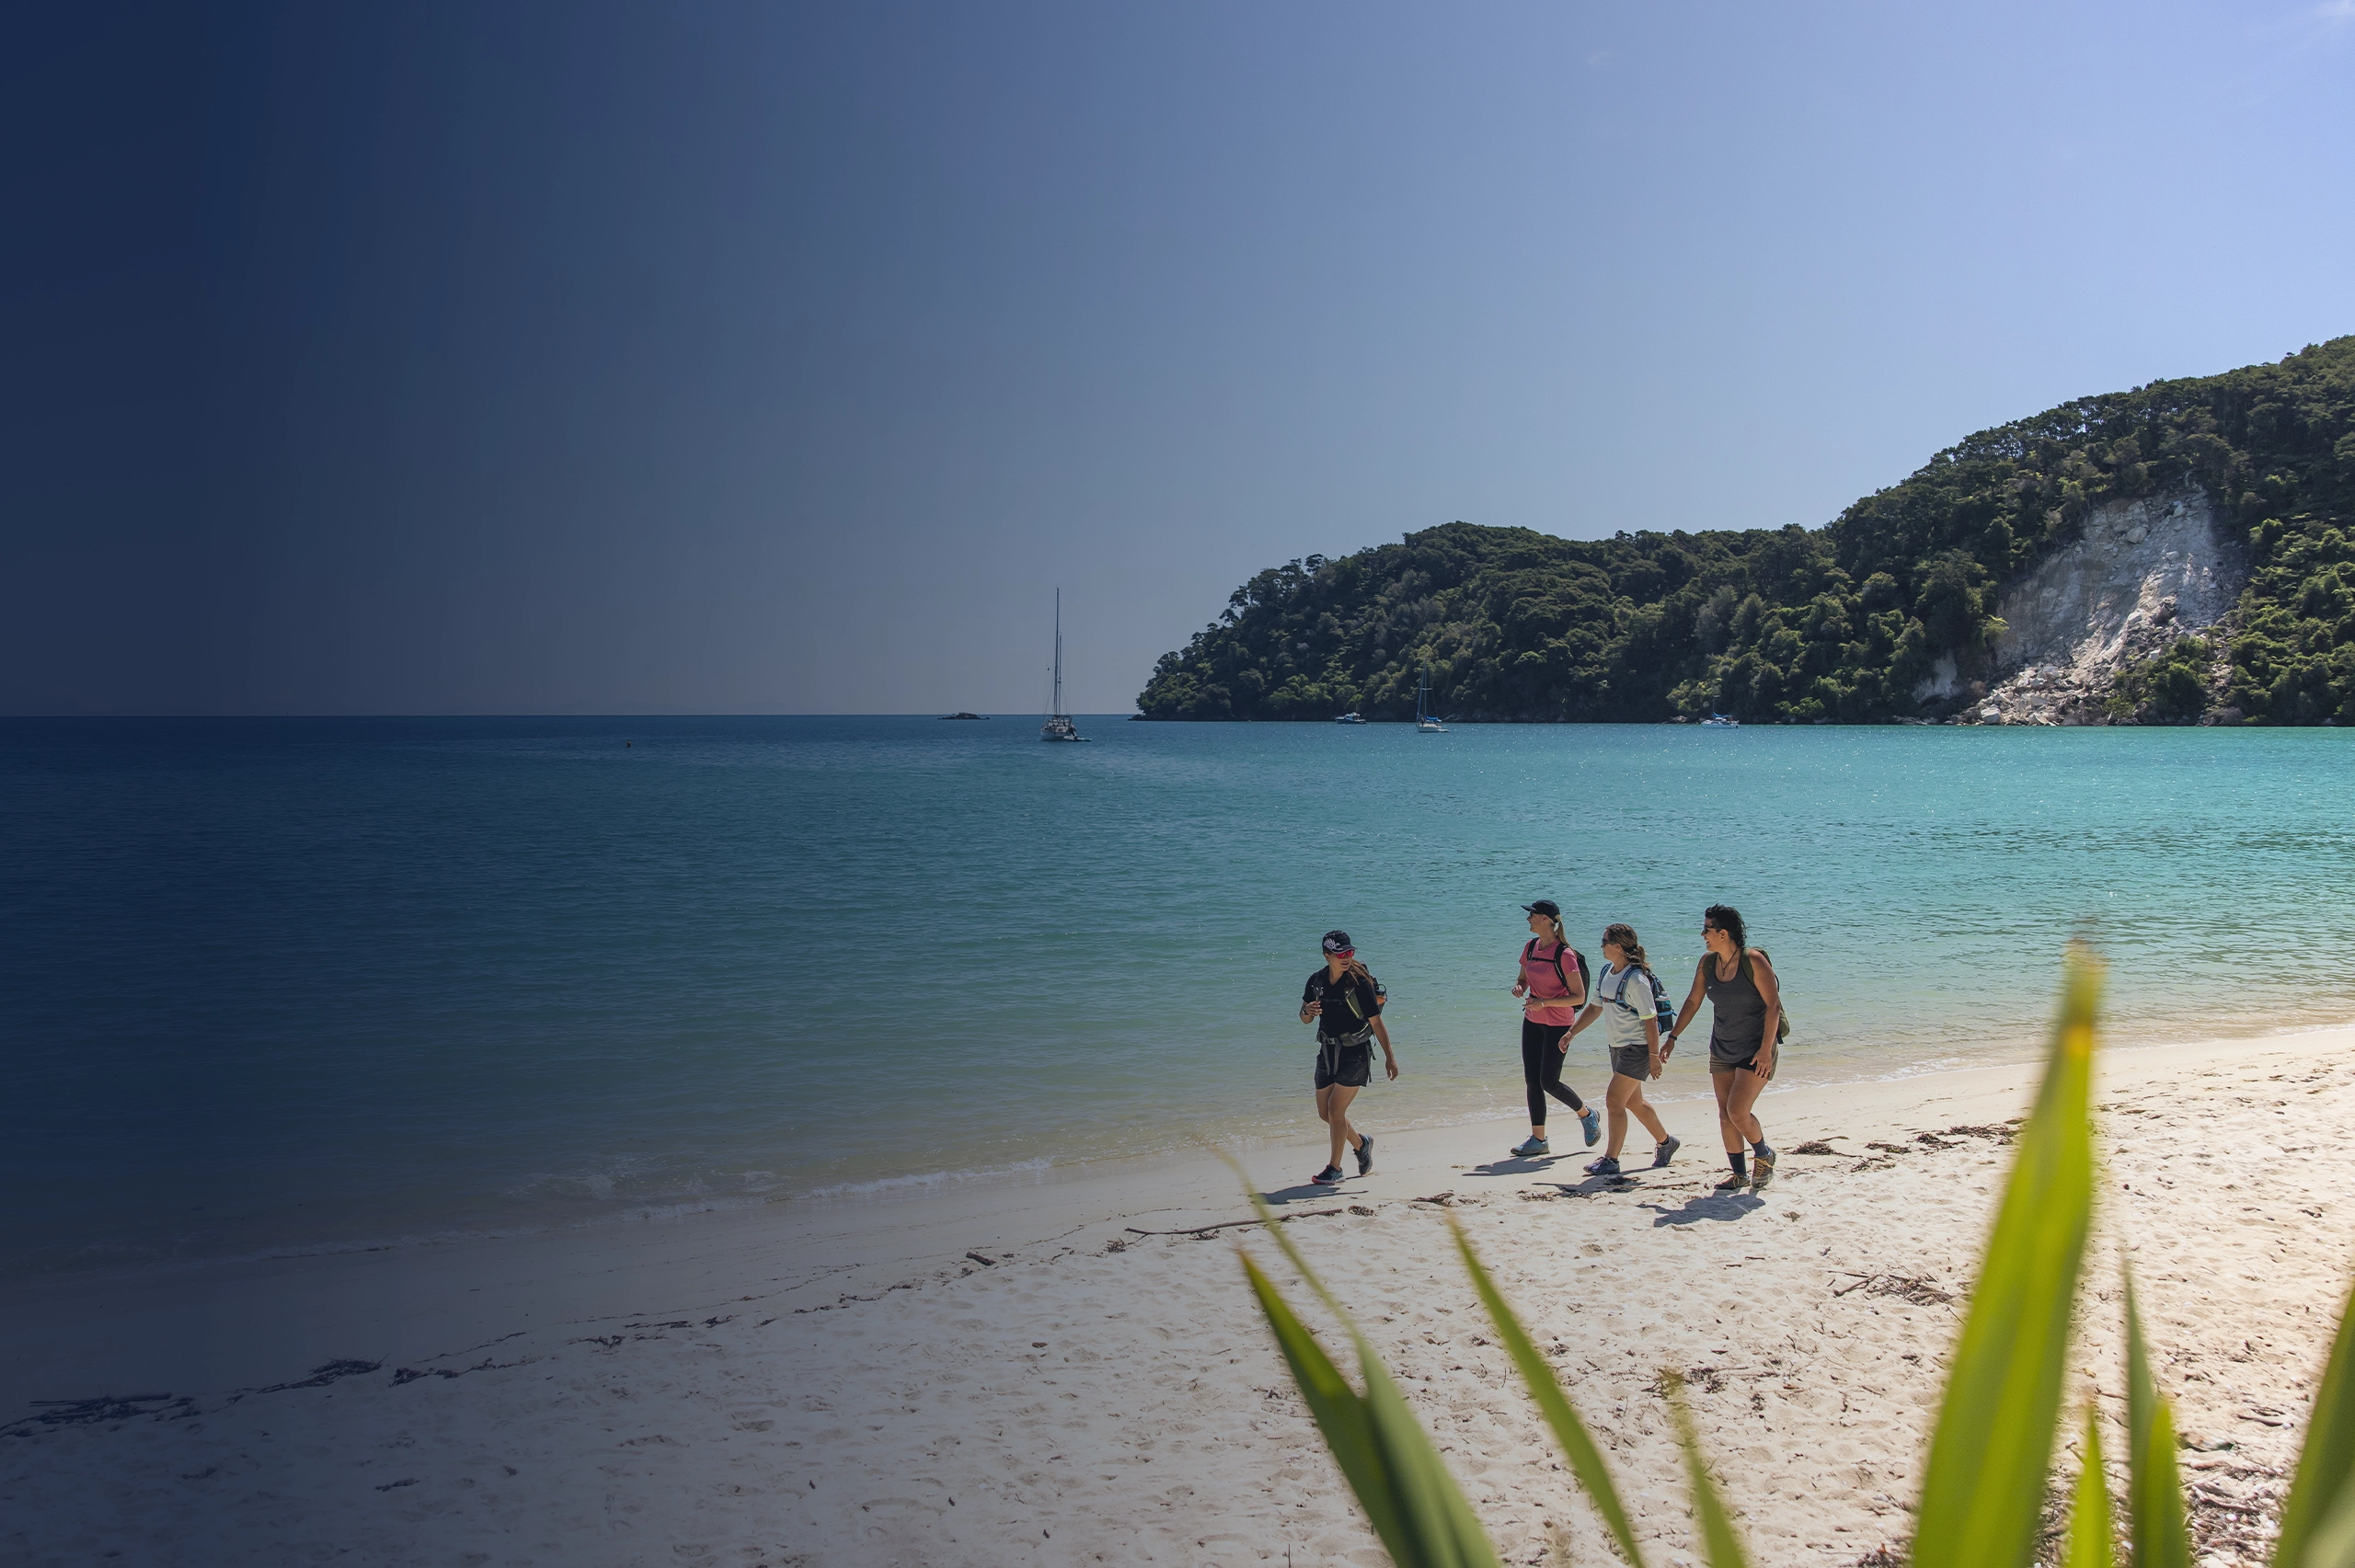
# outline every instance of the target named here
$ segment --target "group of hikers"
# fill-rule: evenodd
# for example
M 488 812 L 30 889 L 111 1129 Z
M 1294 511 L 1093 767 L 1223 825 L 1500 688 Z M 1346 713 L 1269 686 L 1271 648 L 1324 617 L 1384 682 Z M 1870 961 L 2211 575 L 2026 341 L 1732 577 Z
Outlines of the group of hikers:
M 1588 963 L 1568 942 L 1557 903 L 1542 898 L 1523 908 L 1532 935 L 1522 950 L 1511 994 L 1522 1001 L 1521 1052 L 1532 1133 L 1510 1153 L 1523 1158 L 1549 1156 L 1548 1100 L 1559 1101 L 1578 1117 L 1587 1148 L 1602 1139 L 1607 1113 L 1608 1145 L 1584 1170 L 1592 1176 L 1616 1177 L 1631 1116 L 1655 1139 L 1650 1168 L 1667 1167 L 1681 1146 L 1644 1095 L 1646 1083 L 1658 1080 L 1705 999 L 1710 1003 L 1709 1064 L 1722 1143 L 1731 1173 L 1716 1185 L 1721 1192 L 1764 1185 L 1774 1175 L 1776 1157 L 1754 1112 L 1755 1103 L 1775 1072 L 1779 1041 L 1788 1034 L 1776 975 L 1765 952 L 1747 945 L 1743 917 L 1732 907 L 1713 904 L 1703 914 L 1705 946 L 1683 1006 L 1672 1013 L 1633 926 L 1612 922 L 1601 933 L 1602 972 L 1590 978 Z M 1329 1133 L 1328 1162 L 1311 1180 L 1325 1186 L 1341 1182 L 1343 1151 L 1352 1151 L 1361 1176 L 1373 1172 L 1374 1139 L 1350 1123 L 1348 1107 L 1372 1077 L 1372 1045 L 1381 1044 L 1387 1079 L 1398 1078 L 1399 1065 L 1384 1019 L 1384 990 L 1357 956 L 1350 934 L 1337 928 L 1322 938 L 1324 961 L 1304 988 L 1300 1018 L 1316 1027 L 1315 1106 Z M 1600 1020 L 1612 1071 L 1600 1113 L 1562 1081 L 1571 1040 Z

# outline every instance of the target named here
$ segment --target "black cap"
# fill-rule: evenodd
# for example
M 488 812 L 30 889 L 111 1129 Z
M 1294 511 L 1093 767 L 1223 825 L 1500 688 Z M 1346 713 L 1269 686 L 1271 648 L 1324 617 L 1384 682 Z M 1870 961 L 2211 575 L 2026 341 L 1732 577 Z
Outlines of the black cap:
M 1327 933 L 1322 940 L 1323 950 L 1329 954 L 1345 954 L 1353 952 L 1353 944 L 1346 931 L 1336 929 Z
M 1557 903 L 1553 900 L 1541 898 L 1529 905 L 1522 906 L 1526 913 L 1543 915 L 1551 920 L 1559 921 L 1561 912 Z

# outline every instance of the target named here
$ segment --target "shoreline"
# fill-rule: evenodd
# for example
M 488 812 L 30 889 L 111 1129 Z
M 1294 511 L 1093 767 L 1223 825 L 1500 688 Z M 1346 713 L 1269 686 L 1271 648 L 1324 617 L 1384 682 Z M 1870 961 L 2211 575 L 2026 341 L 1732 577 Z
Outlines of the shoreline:
M 397 1240 L 35 1276 L 0 1288 L 0 1330 L 21 1344 L 28 1324 L 72 1322 L 63 1355 L 14 1357 L 0 1366 L 0 1427 L 21 1417 L 28 1401 L 75 1397 L 80 1385 L 196 1381 L 216 1392 L 295 1375 L 284 1362 L 294 1345 L 309 1345 L 321 1361 L 368 1358 L 331 1347 L 378 1336 L 402 1346 L 464 1335 L 496 1314 L 488 1306 L 421 1305 L 486 1291 L 511 1315 L 525 1297 L 570 1288 L 590 1318 L 627 1290 L 621 1282 L 675 1269 L 707 1253 L 766 1260 L 762 1282 L 794 1296 L 822 1277 L 863 1288 L 877 1276 L 934 1266 L 964 1255 L 946 1236 L 972 1233 L 985 1245 L 1034 1246 L 1048 1234 L 1084 1235 L 1150 1216 L 1241 1218 L 1249 1210 L 1213 1147 L 979 1172 L 890 1178 L 890 1190 L 832 1192 L 606 1216 L 557 1228 Z M 1476 1164 L 1487 1142 L 1514 1142 L 1520 1117 L 1510 1113 L 1377 1129 L 1381 1161 L 1373 1178 L 1350 1177 L 1336 1194 L 1397 1173 L 1397 1155 Z M 201 1322 L 250 1314 L 243 1296 L 284 1300 L 291 1322 L 262 1356 L 253 1345 L 129 1330 L 169 1316 L 166 1298 L 204 1303 Z M 2029 1061 L 2000 1061 L 1769 1088 L 1759 1104 L 1769 1111 L 1800 1094 L 1844 1099 L 2034 1068 Z M 1322 1130 L 1304 1112 L 1299 1138 L 1240 1139 L 1227 1150 L 1271 1193 L 1306 1187 L 1281 1173 L 1315 1158 Z M 2104 1048 L 2105 1060 L 2150 1053 L 2248 1048 L 2355 1033 L 2354 1023 Z M 1711 1116 L 1675 1113 L 1709 1104 L 1704 1090 L 1654 1099 L 1685 1139 L 1679 1163 L 1717 1160 Z M 1573 1173 L 1591 1157 L 1566 1116 L 1571 1145 L 1550 1162 Z M 1630 1125 L 1630 1153 L 1648 1135 Z
M 734 1218 L 795 1225 L 828 1211 L 958 1199 L 961 1196 L 1063 1185 L 1197 1162 L 1217 1146 L 1252 1153 L 1315 1142 L 1317 1129 L 1306 1121 L 1304 1091 L 1299 1134 L 1282 1139 L 1258 1132 L 1215 1144 L 1207 1139 L 1120 1155 L 1087 1155 L 1063 1161 L 1047 1154 L 994 1167 L 901 1173 L 787 1194 L 667 1199 L 553 1224 L 406 1232 L 340 1240 L 268 1245 L 238 1253 L 40 1269 L 0 1284 L 0 1322 L 18 1304 L 48 1296 L 138 1290 L 243 1270 L 373 1255 L 401 1255 L 545 1243 L 594 1246 L 600 1238 L 652 1226 L 714 1224 Z M 1763 1097 L 1767 1104 L 1794 1093 L 1820 1093 L 2015 1067 L 2038 1059 L 2030 1047 L 2008 1045 L 1991 1048 L 1984 1059 L 1935 1054 L 1874 1072 L 1778 1082 Z M 2355 1027 L 2355 1017 L 2230 1034 L 2205 1033 L 2104 1049 L 2111 1051 L 2170 1050 L 2214 1045 L 2262 1043 Z M 1392 1134 L 1443 1134 L 1492 1123 L 1512 1124 L 1522 1113 L 1517 1105 L 1472 1111 L 1454 1109 L 1392 1124 Z M 1676 1090 L 1650 1096 L 1658 1106 L 1707 1102 L 1707 1089 L 1686 1079 Z M 1835 1073 L 1866 1065 L 1867 1059 L 1848 1055 L 1828 1064 Z M 1372 1120 L 1382 1117 L 1382 1101 L 1361 1099 L 1357 1109 Z M 0 1380 L 0 1420 L 6 1413 L 5 1380 Z
M 23 1562 L 201 1562 L 203 1550 L 282 1562 L 330 1541 L 360 1562 L 646 1562 L 703 1559 L 766 1564 L 1012 1562 L 1343 1560 L 1370 1542 L 1240 1286 L 1232 1249 L 1273 1253 L 1245 1228 L 1200 1230 L 1247 1216 L 1229 1171 L 1206 1153 L 936 1198 L 845 1202 L 780 1225 L 772 1207 L 603 1232 L 255 1264 L 146 1293 L 97 1285 L 0 1298 L 12 1346 L 0 1401 L 0 1537 Z M 1620 1185 L 1580 1176 L 1583 1149 L 1545 1162 L 1501 1159 L 1511 1122 L 1377 1133 L 1374 1176 L 1306 1190 L 1307 1139 L 1241 1154 L 1408 1390 L 1504 1551 L 1523 1562 L 1591 1557 L 1587 1520 L 1446 1253 L 1442 1210 L 1453 1209 L 1565 1375 L 1664 1559 L 1690 1546 L 1665 1427 L 1648 1380 L 1660 1365 L 1708 1370 L 1695 1405 L 1761 1562 L 1849 1563 L 1902 1532 L 1912 1470 L 2005 1154 L 2001 1124 L 2026 1110 L 2033 1063 L 1773 1093 L 1761 1112 L 1786 1160 L 1773 1185 L 1729 1198 L 1696 1101 L 1663 1106 L 1687 1150 L 1671 1168 Z M 2108 1185 L 2089 1289 L 2130 1243 L 2182 1426 L 2210 1482 L 2263 1490 L 2298 1438 L 2305 1391 L 2346 1289 L 2355 1183 L 2333 1159 L 2337 1106 L 2355 1085 L 2355 1026 L 2103 1052 L 2098 1083 Z M 2115 1345 L 2094 1342 L 2073 1361 L 2105 1389 Z

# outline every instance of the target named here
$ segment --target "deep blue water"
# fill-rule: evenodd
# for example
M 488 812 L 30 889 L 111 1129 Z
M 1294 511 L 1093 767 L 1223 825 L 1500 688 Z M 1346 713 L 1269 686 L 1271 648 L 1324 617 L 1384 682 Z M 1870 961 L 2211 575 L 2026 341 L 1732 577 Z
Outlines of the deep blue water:
M 881 718 L 0 721 L 0 984 L 8 1087 L 0 1099 L 0 1269 L 35 1271 L 577 1223 L 656 1208 L 828 1194 L 1242 1137 L 1306 1135 L 1310 1044 L 1293 1012 L 1323 930 L 1344 924 L 1387 988 L 1407 1077 L 1365 1099 L 1369 1126 L 1449 1119 L 1518 1104 L 1517 1007 L 1506 994 L 1528 898 L 1558 898 L 1582 946 L 1612 918 L 1637 924 L 1662 975 L 1689 978 L 1704 904 L 1735 902 L 1783 971 L 1798 1027 L 1781 1082 L 1790 1085 L 2024 1053 L 2039 1040 L 2063 940 L 2083 932 L 2113 960 L 2112 1036 L 2150 1041 L 2355 1017 L 2347 895 L 2355 861 L 2355 736 L 2340 731 L 1469 727 L 1435 738 L 1398 726 L 1170 726 L 1088 719 L 1086 747 L 1041 746 L 1035 719 Z M 1599 1088 L 1600 1046 L 1570 1079 Z

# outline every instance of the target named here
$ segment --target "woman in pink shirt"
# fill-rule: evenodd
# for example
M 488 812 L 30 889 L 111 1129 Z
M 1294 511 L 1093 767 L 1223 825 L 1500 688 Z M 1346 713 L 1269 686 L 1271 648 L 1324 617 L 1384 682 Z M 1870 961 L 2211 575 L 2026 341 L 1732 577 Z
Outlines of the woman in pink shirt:
M 1566 1104 L 1580 1116 L 1586 1146 L 1596 1144 L 1601 1135 L 1601 1116 L 1561 1082 L 1568 1033 L 1587 999 L 1581 959 L 1567 944 L 1557 903 L 1542 898 L 1524 908 L 1532 938 L 1523 947 L 1512 994 L 1523 999 L 1522 1053 L 1532 1131 L 1529 1139 L 1510 1151 L 1522 1158 L 1551 1154 L 1545 1129 L 1548 1095 Z

